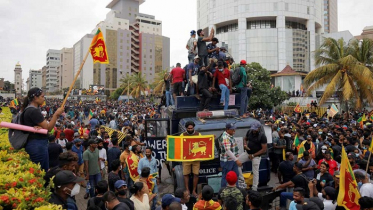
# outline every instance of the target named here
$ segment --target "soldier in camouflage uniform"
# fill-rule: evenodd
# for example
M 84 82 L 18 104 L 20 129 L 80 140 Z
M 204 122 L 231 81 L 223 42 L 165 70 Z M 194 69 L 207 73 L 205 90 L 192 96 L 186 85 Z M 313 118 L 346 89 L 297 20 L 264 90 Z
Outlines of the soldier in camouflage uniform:
M 247 194 L 244 189 L 239 189 L 241 188 L 236 187 L 237 178 L 237 174 L 233 171 L 229 171 L 226 176 L 227 183 L 227 187 L 223 188 L 220 189 L 218 196 L 219 203 L 222 204 L 230 197 L 232 197 L 236 200 L 237 204 L 237 210 L 246 210 L 247 208 L 245 202 L 246 194 Z

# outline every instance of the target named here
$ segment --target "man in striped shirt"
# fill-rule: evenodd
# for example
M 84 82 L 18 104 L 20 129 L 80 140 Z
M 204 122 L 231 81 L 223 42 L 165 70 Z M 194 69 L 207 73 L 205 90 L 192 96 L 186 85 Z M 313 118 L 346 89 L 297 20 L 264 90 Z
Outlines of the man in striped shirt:
M 238 167 L 242 167 L 242 163 L 238 160 L 239 153 L 238 155 L 238 147 L 236 142 L 233 136 L 234 136 L 235 131 L 236 127 L 233 123 L 227 123 L 226 126 L 226 130 L 227 131 L 223 132 L 222 136 L 219 140 L 219 145 L 221 149 L 220 158 L 220 164 L 222 168 L 222 176 L 221 187 L 226 187 L 227 185 L 226 176 L 229 171 L 234 171 L 237 175 L 238 173 Z

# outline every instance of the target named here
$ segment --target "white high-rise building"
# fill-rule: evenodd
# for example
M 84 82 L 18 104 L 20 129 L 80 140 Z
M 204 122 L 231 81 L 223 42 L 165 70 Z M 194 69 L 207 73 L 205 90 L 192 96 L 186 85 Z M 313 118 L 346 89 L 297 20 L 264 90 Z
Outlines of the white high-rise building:
M 59 86 L 57 81 L 58 79 L 57 69 L 60 65 L 61 50 L 56 50 L 50 49 L 47 51 L 46 58 L 46 68 L 47 66 L 46 75 L 46 91 L 49 92 L 53 92 L 57 90 L 58 90 Z
M 327 33 L 333 33 L 338 32 L 338 0 L 324 0 L 324 31 Z
M 29 73 L 27 88 L 29 90 L 34 87 L 42 88 L 42 71 L 40 70 L 30 70 Z
M 74 78 L 74 76 L 73 71 L 74 73 L 73 64 L 73 48 L 63 48 L 62 50 L 61 48 L 60 59 L 60 65 L 57 69 L 57 85 L 58 85 L 57 89 L 60 90 L 64 88 L 69 88 Z
M 257 62 L 270 71 L 275 72 L 281 71 L 289 64 L 295 71 L 307 73 L 314 69 L 314 59 L 312 55 L 319 43 L 321 35 L 324 31 L 323 25 L 324 21 L 324 2 L 320 0 L 230 0 L 197 0 L 197 24 L 199 28 L 204 30 L 206 37 L 209 33 L 211 28 L 215 28 L 215 35 L 219 40 L 219 46 L 225 46 L 236 62 L 238 62 L 243 59 L 249 62 Z
M 93 37 L 99 26 L 105 39 L 109 60 L 109 64 L 92 64 L 92 59 L 90 55 L 84 66 L 80 76 L 81 83 L 80 87 L 84 89 L 88 89 L 90 85 L 104 85 L 105 89 L 112 91 L 120 86 L 120 79 L 126 76 L 135 73 L 144 73 L 147 81 L 151 84 L 158 72 L 170 66 L 170 38 L 162 36 L 162 21 L 156 20 L 154 16 L 145 14 L 139 13 L 139 6 L 146 1 L 142 0 L 112 0 L 106 7 L 111 10 L 107 14 L 105 20 L 100 22 L 93 30 L 91 34 L 85 36 L 74 45 L 74 71 L 76 73 L 90 45 Z
M 14 88 L 17 96 L 21 96 L 22 94 L 22 82 L 23 84 L 22 75 L 22 69 L 20 63 L 18 62 L 15 67 L 14 72 Z

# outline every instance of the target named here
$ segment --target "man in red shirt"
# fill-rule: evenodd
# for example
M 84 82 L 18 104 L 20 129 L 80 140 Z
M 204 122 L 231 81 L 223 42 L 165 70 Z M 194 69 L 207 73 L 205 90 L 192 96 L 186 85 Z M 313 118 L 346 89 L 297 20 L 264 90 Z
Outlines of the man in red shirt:
M 181 68 L 181 64 L 179 63 L 177 63 L 175 68 L 171 70 L 168 80 L 171 76 L 172 77 L 173 91 L 173 96 L 175 104 L 175 107 L 177 102 L 176 97 L 180 95 L 183 96 L 183 92 L 182 83 L 185 78 L 185 70 Z
M 335 171 L 338 171 L 338 166 L 336 161 L 331 158 L 331 154 L 330 151 L 326 151 L 325 154 L 325 158 L 324 158 L 320 160 L 319 160 L 318 164 L 318 168 L 320 168 L 321 163 L 324 162 L 328 163 L 329 167 L 329 174 L 333 176 Z
M 215 87 L 215 81 L 217 78 L 219 87 L 221 90 L 221 94 L 220 105 L 223 105 L 224 103 L 224 110 L 226 110 L 228 109 L 229 101 L 229 96 L 231 91 L 231 87 L 232 81 L 231 82 L 230 72 L 228 69 L 224 69 L 224 66 L 222 62 L 220 60 L 218 63 L 218 70 L 216 70 L 214 74 L 213 83 L 212 87 Z
M 74 141 L 73 140 L 74 135 L 74 131 L 72 129 L 72 124 L 68 124 L 67 129 L 64 130 L 65 135 L 67 140 L 70 142 Z

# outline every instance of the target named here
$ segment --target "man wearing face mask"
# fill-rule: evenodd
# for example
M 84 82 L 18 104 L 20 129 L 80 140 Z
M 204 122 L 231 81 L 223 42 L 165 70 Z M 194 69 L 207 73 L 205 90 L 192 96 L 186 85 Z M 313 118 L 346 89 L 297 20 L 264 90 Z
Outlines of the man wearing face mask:
M 364 174 L 361 172 L 354 172 L 355 177 L 358 184 L 359 190 L 361 197 L 363 197 L 365 196 L 373 198 L 373 184 L 370 183 L 368 176 L 365 175 L 365 171 L 364 170 Z
M 115 193 L 117 197 L 117 198 L 120 202 L 124 203 L 128 206 L 130 210 L 134 210 L 134 204 L 132 200 L 128 198 L 127 197 L 127 184 L 126 182 L 122 180 L 119 180 L 115 182 Z
M 103 201 L 105 202 L 105 208 L 109 210 L 130 210 L 130 209 L 125 203 L 119 202 L 119 201 L 115 195 L 115 193 L 110 191 L 109 191 L 105 193 L 103 197 Z
M 84 179 L 80 177 L 75 176 L 73 172 L 65 170 L 58 172 L 53 181 L 55 186 L 55 190 L 52 194 L 50 199 L 49 202 L 53 204 L 62 205 L 63 209 L 69 209 L 78 210 L 78 209 L 75 203 L 71 202 L 67 202 L 68 198 L 79 194 L 80 190 L 80 186 L 79 183 L 84 181 Z
M 189 176 L 192 172 L 193 174 L 193 189 L 192 194 L 197 197 L 196 188 L 197 188 L 198 180 L 200 165 L 200 161 L 187 161 L 183 162 L 182 163 L 184 179 L 184 182 L 187 190 L 189 190 Z M 194 122 L 190 121 L 189 121 L 185 123 L 186 132 L 183 133 L 179 136 L 199 136 L 202 135 L 198 132 L 194 130 L 195 125 Z

